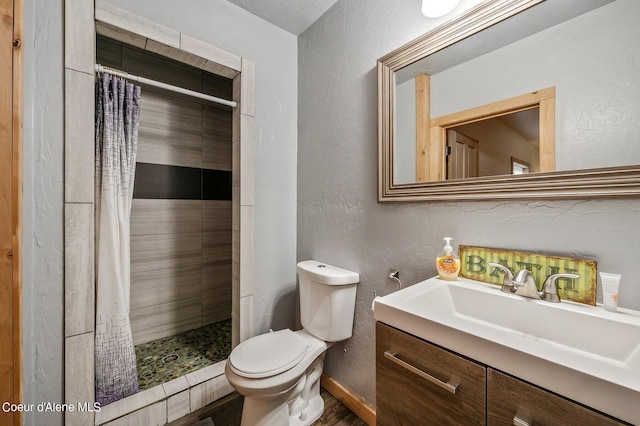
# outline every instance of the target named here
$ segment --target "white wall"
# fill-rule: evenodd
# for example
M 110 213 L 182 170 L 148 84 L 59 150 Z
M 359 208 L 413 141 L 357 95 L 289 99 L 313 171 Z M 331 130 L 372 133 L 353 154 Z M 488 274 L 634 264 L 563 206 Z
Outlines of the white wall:
M 403 284 L 409 285 L 436 274 L 434 260 L 442 245 L 442 236 L 454 237 L 454 248 L 461 244 L 528 250 L 538 250 L 596 259 L 600 270 L 622 273 L 619 305 L 640 310 L 640 281 L 636 277 L 637 242 L 640 238 L 640 199 L 562 201 L 377 204 L 377 94 L 376 59 L 434 27 L 434 22 L 420 15 L 420 2 L 416 0 L 368 0 L 365 5 L 351 0 L 341 0 L 300 37 L 299 60 L 298 229 L 298 259 L 312 258 L 359 272 L 361 279 L 358 289 L 354 335 L 351 339 L 330 349 L 325 363 L 327 373 L 374 405 L 375 391 L 374 320 L 370 308 L 374 290 L 383 295 L 395 290 L 395 284 L 387 278 L 389 267 L 399 268 Z M 599 130 L 598 143 L 614 145 L 605 128 Z M 597 122 L 595 117 L 586 117 L 585 130 Z M 470 2 L 461 2 L 462 8 Z
M 295 323 L 296 201 L 297 89 L 297 38 L 224 0 L 154 1 L 151 7 L 148 0 L 117 0 L 115 5 L 254 61 L 256 69 L 255 224 L 255 332 L 263 332 L 270 328 L 293 327 Z M 64 318 L 63 291 L 63 53 L 64 0 L 25 0 L 25 33 L 24 212 L 24 401 L 29 402 L 63 402 L 64 356 L 63 348 Z M 61 424 L 63 415 L 30 413 L 24 416 L 26 425 Z

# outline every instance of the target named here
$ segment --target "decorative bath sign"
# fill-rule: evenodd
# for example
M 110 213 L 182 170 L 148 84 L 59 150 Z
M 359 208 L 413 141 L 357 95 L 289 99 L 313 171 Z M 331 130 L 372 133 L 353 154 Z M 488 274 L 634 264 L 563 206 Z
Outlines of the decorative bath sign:
M 562 300 L 567 300 L 595 306 L 596 302 L 596 278 L 597 264 L 595 260 L 578 259 L 533 253 L 459 245 L 459 256 L 461 260 L 461 267 L 460 276 L 496 285 L 502 285 L 504 273 L 497 268 L 488 266 L 487 263 L 498 263 L 510 269 L 515 273 L 523 268 L 532 271 L 539 291 L 548 276 L 559 273 L 572 273 L 579 274 L 581 278 L 575 279 L 559 278 L 557 282 L 559 295 Z

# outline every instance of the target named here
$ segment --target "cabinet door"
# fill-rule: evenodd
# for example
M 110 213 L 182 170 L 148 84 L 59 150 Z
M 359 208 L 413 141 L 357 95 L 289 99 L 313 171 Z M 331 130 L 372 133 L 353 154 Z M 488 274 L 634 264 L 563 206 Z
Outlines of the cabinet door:
M 378 425 L 485 425 L 486 389 L 486 368 L 478 364 L 410 335 L 380 323 L 376 324 L 376 416 Z
M 540 426 L 575 425 L 618 425 L 623 424 L 564 398 L 546 391 L 542 389 L 489 368 L 488 373 L 487 397 L 488 401 L 488 413 L 487 417 L 489 425 L 517 425 L 521 426 L 532 425 Z

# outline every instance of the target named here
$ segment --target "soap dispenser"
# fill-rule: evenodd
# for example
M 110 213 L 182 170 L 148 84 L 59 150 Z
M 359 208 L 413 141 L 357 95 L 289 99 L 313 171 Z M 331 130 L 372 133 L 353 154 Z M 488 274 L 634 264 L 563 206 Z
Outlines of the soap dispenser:
M 436 259 L 436 265 L 440 280 L 441 279 L 451 281 L 456 281 L 460 270 L 460 261 L 457 255 L 453 251 L 451 244 L 452 238 L 450 237 L 444 237 L 445 245 L 442 252 L 441 252 Z

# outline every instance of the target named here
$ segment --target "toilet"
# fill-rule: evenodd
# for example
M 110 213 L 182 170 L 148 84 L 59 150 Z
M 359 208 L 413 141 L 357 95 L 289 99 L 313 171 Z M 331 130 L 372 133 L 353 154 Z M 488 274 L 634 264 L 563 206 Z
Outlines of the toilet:
M 226 363 L 225 374 L 229 382 L 244 398 L 242 426 L 265 425 L 309 425 L 321 416 L 324 410 L 324 403 L 320 394 L 320 378 L 323 368 L 323 360 L 327 349 L 335 342 L 350 338 L 352 334 L 358 273 L 308 259 L 297 264 L 300 299 L 300 315 L 303 329 L 298 331 L 286 329 L 255 336 L 243 342 L 233 349 Z

